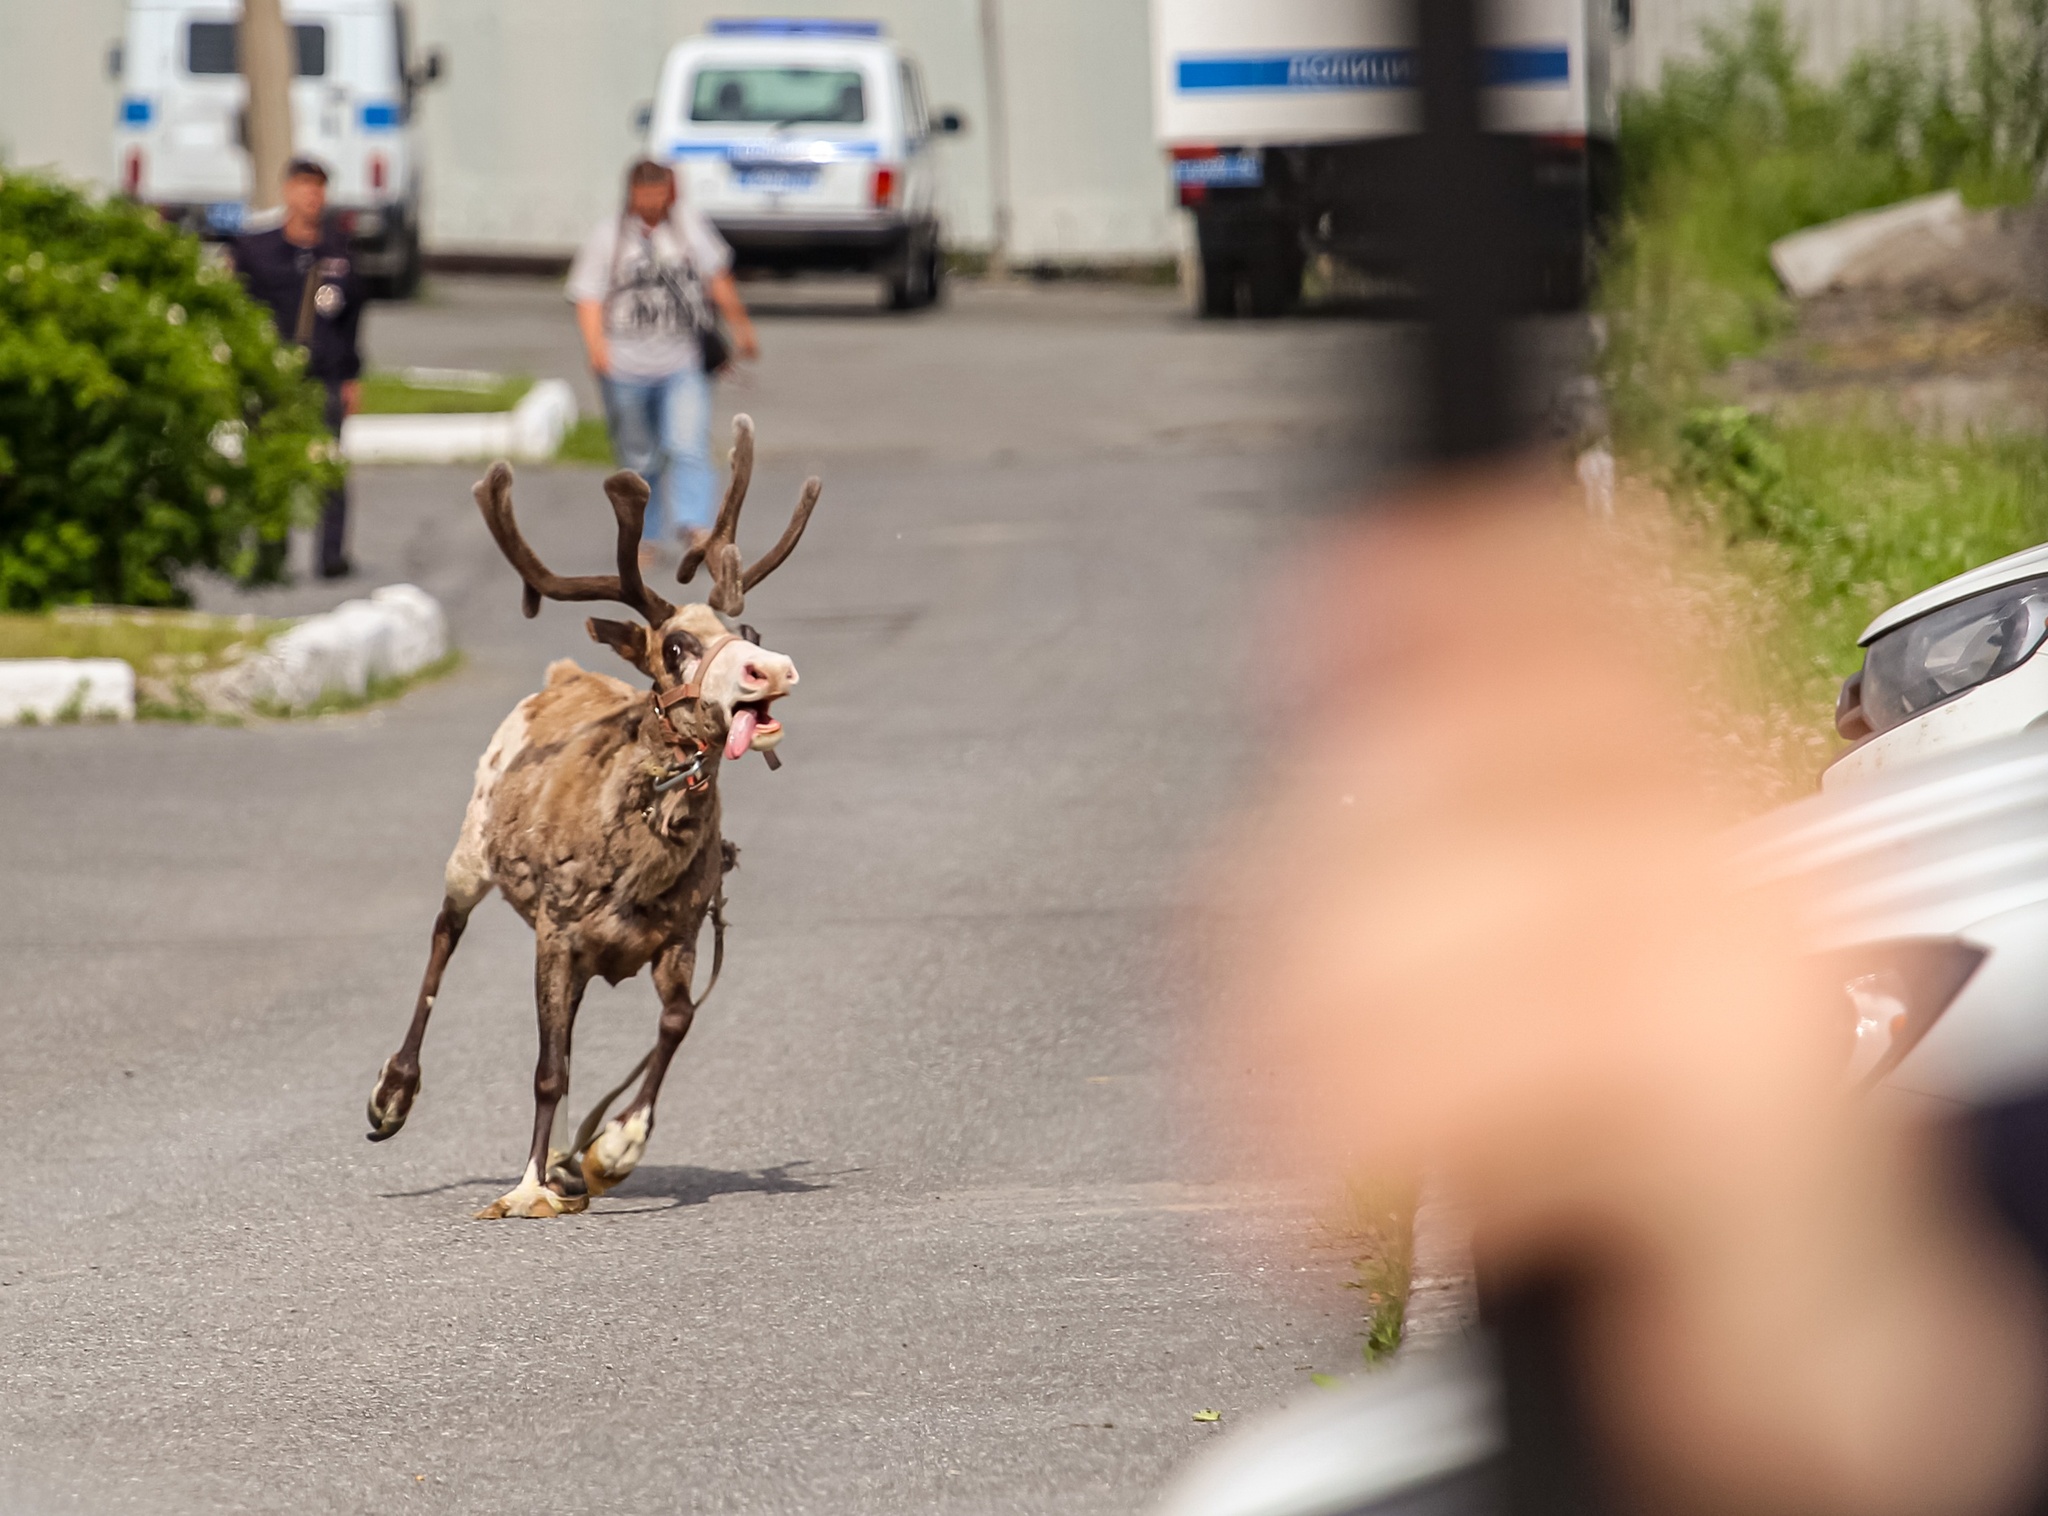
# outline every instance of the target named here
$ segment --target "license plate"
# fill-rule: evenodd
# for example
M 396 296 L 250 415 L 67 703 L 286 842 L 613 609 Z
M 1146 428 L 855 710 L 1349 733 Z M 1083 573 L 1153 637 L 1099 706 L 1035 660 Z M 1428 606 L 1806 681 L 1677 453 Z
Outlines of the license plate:
M 1185 187 L 1197 186 L 1207 188 L 1254 188 L 1263 185 L 1263 164 L 1259 154 L 1239 152 L 1176 160 L 1173 165 L 1173 177 L 1176 184 Z
M 758 165 L 734 165 L 734 173 L 737 185 L 741 188 L 774 193 L 786 193 L 810 190 L 816 182 L 817 174 L 816 166 Z
M 205 220 L 209 229 L 223 233 L 237 233 L 243 228 L 247 209 L 240 203 L 225 202 L 210 204 L 205 208 Z

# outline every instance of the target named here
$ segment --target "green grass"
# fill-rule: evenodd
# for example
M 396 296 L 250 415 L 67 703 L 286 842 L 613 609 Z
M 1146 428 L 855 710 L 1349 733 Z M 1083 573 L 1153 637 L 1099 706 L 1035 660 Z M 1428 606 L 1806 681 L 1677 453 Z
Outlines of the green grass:
M 1830 719 L 1838 682 L 1861 662 L 1855 639 L 1878 610 L 1969 568 L 2048 538 L 2048 441 L 2021 434 L 1947 441 L 1922 436 L 1882 412 L 1774 423 L 1734 407 L 1695 410 L 1682 425 L 1676 497 L 1709 531 L 1733 567 L 1785 608 L 1768 642 L 1759 648 L 1767 689 L 1792 699 L 1817 724 Z
M 373 372 L 363 377 L 360 409 L 362 414 L 463 414 L 508 411 L 535 383 L 530 377 L 510 376 L 490 387 L 422 383 L 401 373 Z
M 1347 1285 L 1363 1295 L 1365 1324 L 1363 1356 L 1369 1367 L 1395 1353 L 1403 1339 L 1413 1263 L 1413 1222 L 1417 1198 L 1411 1186 L 1354 1181 L 1347 1189 L 1344 1214 L 1338 1226 L 1353 1252 L 1354 1277 Z
M 247 616 L 223 617 L 190 612 L 105 608 L 65 608 L 45 614 L 0 614 L 0 658 L 116 658 L 131 664 L 139 675 L 175 671 L 193 673 L 225 665 L 243 652 L 253 650 L 290 623 Z
M 596 464 L 610 467 L 614 462 L 607 424 L 602 418 L 585 417 L 580 419 L 570 428 L 555 458 L 557 462 Z

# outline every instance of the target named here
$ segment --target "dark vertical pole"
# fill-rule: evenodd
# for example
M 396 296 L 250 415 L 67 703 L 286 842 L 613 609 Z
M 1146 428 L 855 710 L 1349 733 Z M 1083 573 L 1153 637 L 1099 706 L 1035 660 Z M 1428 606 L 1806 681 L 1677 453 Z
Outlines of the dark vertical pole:
M 1406 200 L 1426 322 L 1422 451 L 1425 462 L 1453 467 L 1505 456 L 1520 441 L 1510 318 L 1536 254 L 1527 183 L 1516 175 L 1513 152 L 1483 129 L 1483 0 L 1414 0 L 1420 56 L 1423 131 Z M 1481 1270 L 1482 1315 L 1499 1349 L 1509 1444 L 1503 1467 L 1508 1516 L 1610 1516 L 1615 1509 L 1601 1483 L 1575 1360 L 1574 1317 L 1580 1282 L 1569 1275 L 1542 1279 L 1499 1279 Z
M 1484 0 L 1416 0 L 1416 32 L 1420 46 L 1423 133 L 1416 157 L 1416 178 L 1407 196 L 1427 325 L 1425 457 L 1440 462 L 1477 461 L 1514 445 L 1516 411 L 1507 320 L 1518 274 L 1533 253 L 1522 188 L 1507 171 L 1501 145 L 1483 131 L 1481 90 L 1485 77 L 1479 27 Z

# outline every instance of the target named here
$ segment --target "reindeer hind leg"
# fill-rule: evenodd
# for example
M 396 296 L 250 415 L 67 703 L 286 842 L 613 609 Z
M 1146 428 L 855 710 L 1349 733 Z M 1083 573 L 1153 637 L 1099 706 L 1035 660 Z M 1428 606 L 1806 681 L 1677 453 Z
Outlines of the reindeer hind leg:
M 566 1195 L 546 1182 L 550 1167 L 550 1143 L 557 1113 L 567 1093 L 573 1025 L 589 977 L 571 950 L 544 920 L 536 924 L 536 993 L 539 1045 L 534 1084 L 535 1118 L 527 1165 L 518 1186 L 476 1214 L 479 1221 L 514 1217 L 540 1219 L 583 1210 L 588 1203 L 583 1195 Z

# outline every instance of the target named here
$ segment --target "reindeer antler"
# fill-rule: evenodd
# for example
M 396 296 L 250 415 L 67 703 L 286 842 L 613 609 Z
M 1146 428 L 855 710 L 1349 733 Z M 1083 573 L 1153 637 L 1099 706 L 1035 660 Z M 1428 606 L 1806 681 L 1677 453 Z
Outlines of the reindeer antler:
M 637 556 L 650 492 L 644 480 L 629 470 L 611 475 L 603 484 L 619 526 L 616 575 L 564 577 L 550 571 L 526 541 L 517 524 L 512 505 L 513 472 L 509 464 L 499 460 L 472 491 L 496 544 L 524 581 L 522 608 L 529 619 L 537 615 L 543 598 L 561 601 L 612 601 L 637 610 L 652 626 L 661 626 L 676 608 L 644 585 Z
M 736 616 L 744 610 L 744 595 L 783 563 L 799 543 L 823 488 L 817 477 L 807 479 L 792 518 L 775 547 L 743 571 L 735 536 L 752 474 L 754 458 L 754 423 L 748 414 L 735 415 L 730 481 L 716 523 L 709 533 L 699 533 L 677 570 L 678 583 L 690 583 L 700 566 L 709 566 L 714 585 L 708 603 L 723 615 Z

